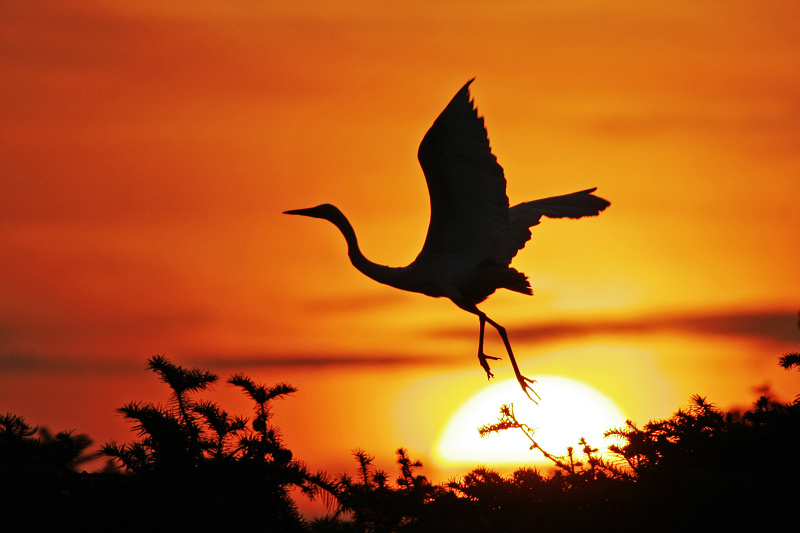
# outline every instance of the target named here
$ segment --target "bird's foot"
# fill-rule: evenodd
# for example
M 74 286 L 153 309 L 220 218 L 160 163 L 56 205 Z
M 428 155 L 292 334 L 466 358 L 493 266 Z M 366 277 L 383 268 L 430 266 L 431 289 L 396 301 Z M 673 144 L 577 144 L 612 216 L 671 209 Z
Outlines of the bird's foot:
M 484 352 L 479 352 L 478 356 L 481 367 L 483 368 L 487 375 L 487 379 L 490 379 L 494 377 L 493 373 L 491 371 L 488 361 L 489 359 L 494 360 L 500 360 L 500 358 L 498 357 L 489 356 L 483 353 Z
M 528 378 L 518 373 L 517 379 L 523 391 L 530 400 L 537 404 L 539 403 L 530 395 L 528 391 L 532 392 L 540 401 L 541 397 L 533 389 L 529 384 L 536 383 L 536 380 Z

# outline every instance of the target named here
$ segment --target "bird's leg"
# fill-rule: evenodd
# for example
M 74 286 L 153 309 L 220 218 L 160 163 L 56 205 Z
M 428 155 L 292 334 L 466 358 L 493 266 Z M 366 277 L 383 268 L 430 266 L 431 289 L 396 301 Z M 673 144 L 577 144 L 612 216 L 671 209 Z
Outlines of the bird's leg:
M 489 322 L 499 333 L 504 343 L 507 353 L 509 357 L 517 380 L 526 396 L 533 401 L 538 404 L 531 396 L 528 391 L 532 392 L 537 398 L 541 399 L 541 397 L 528 385 L 537 382 L 535 380 L 528 378 L 521 374 L 519 368 L 512 351 L 511 347 L 505 328 L 487 317 L 488 316 L 483 315 L 481 325 L 481 333 L 483 333 L 483 325 L 484 321 Z
M 497 360 L 501 358 L 486 355 L 483 351 L 485 324 L 487 317 L 484 315 L 479 315 L 480 323 L 479 345 L 478 354 L 479 361 L 481 366 L 485 371 L 487 375 L 487 379 L 491 379 L 494 376 L 490 369 L 488 359 Z

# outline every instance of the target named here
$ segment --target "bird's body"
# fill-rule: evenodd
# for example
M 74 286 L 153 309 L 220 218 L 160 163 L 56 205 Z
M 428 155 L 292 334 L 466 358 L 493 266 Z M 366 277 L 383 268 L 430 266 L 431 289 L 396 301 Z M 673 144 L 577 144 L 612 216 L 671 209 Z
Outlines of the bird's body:
M 526 276 L 510 266 L 511 260 L 530 238 L 530 227 L 537 225 L 543 216 L 551 218 L 577 218 L 596 215 L 608 206 L 609 202 L 592 194 L 595 189 L 522 203 L 509 208 L 503 171 L 491 151 L 484 123 L 469 97 L 470 79 L 454 97 L 423 138 L 417 155 L 428 183 L 431 207 L 431 218 L 425 243 L 417 258 L 406 267 L 389 267 L 370 262 L 360 251 L 354 230 L 344 215 L 333 205 L 325 204 L 312 208 L 285 212 L 325 219 L 336 225 L 345 237 L 351 262 L 363 274 L 381 283 L 403 290 L 435 297 L 447 297 L 461 308 L 478 316 L 480 320 L 479 360 L 488 377 L 492 377 L 487 359 L 498 359 L 483 354 L 484 327 L 487 322 L 497 329 L 502 338 L 519 383 L 527 396 L 531 381 L 520 373 L 504 328 L 487 317 L 476 305 L 500 288 L 530 295 L 532 291 Z

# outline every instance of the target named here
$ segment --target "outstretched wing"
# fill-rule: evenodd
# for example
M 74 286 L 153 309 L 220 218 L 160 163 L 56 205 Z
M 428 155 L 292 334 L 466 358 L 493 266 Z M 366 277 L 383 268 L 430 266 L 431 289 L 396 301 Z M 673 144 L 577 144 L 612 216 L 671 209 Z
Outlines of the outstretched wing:
M 425 175 L 430 197 L 431 217 L 426 240 L 418 258 L 429 254 L 455 254 L 473 256 L 479 261 L 496 255 L 498 245 L 508 225 L 509 207 L 503 170 L 492 153 L 484 123 L 470 99 L 469 87 L 474 79 L 466 83 L 450 102 L 423 138 L 418 151 L 418 158 Z
M 597 188 L 593 188 L 573 193 L 521 203 L 510 208 L 509 215 L 509 230 L 500 250 L 497 259 L 509 263 L 518 250 L 522 249 L 531 236 L 529 228 L 539 224 L 541 217 L 556 218 L 571 218 L 575 219 L 587 216 L 595 216 L 609 206 L 611 202 L 592 194 Z

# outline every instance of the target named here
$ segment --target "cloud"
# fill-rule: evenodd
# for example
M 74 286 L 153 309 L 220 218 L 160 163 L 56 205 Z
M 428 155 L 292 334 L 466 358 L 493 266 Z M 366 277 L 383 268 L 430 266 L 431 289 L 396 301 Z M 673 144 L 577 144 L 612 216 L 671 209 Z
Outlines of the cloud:
M 27 352 L 9 351 L 0 354 L 0 374 L 124 374 L 142 371 L 145 367 L 144 361 L 134 362 L 110 358 L 94 358 L 88 359 L 50 355 L 44 355 Z
M 726 313 L 652 315 L 627 319 L 612 319 L 574 322 L 568 321 L 537 325 L 513 326 L 513 337 L 515 342 L 540 343 L 567 338 L 572 338 L 596 335 L 633 335 L 663 333 L 671 333 L 685 335 L 727 337 L 759 341 L 777 344 L 800 343 L 800 333 L 798 329 L 797 313 L 783 310 L 765 310 L 748 312 Z M 439 335 L 450 338 L 474 338 L 475 332 L 473 328 L 459 328 L 435 331 L 433 335 Z
M 190 365 L 223 369 L 238 368 L 259 368 L 312 367 L 358 367 L 367 368 L 400 366 L 407 367 L 452 366 L 455 357 L 438 355 L 426 356 L 394 354 L 360 356 L 339 354 L 327 356 L 323 355 L 292 355 L 264 353 L 260 355 L 238 356 L 227 357 L 222 355 L 188 356 L 184 360 Z
M 760 342 L 783 346 L 800 343 L 797 314 L 793 311 L 766 310 L 737 313 L 675 314 L 660 316 L 646 316 L 624 320 L 618 319 L 555 323 L 511 327 L 512 342 L 533 344 L 600 335 L 630 336 L 663 333 L 690 336 L 723 337 Z M 455 362 L 467 362 L 461 353 L 446 355 L 414 355 L 398 353 L 366 354 L 344 353 L 308 353 L 264 352 L 202 353 L 188 351 L 181 354 L 165 354 L 178 364 L 223 370 L 257 368 L 330 368 L 353 367 L 364 368 L 453 366 Z M 84 358 L 12 348 L 8 345 L 0 354 L 0 374 L 121 374 L 141 371 L 144 366 L 144 356 L 139 360 L 94 354 Z M 472 327 L 432 330 L 434 336 L 474 340 L 476 331 Z
M 180 355 L 165 354 L 169 359 L 182 366 L 206 368 L 225 371 L 261 368 L 307 368 L 340 367 L 377 368 L 392 367 L 420 367 L 453 366 L 454 360 L 461 360 L 457 357 L 436 355 L 428 356 L 393 354 L 362 356 L 358 355 L 336 354 L 330 356 L 306 354 L 292 355 L 264 352 L 259 354 L 235 354 L 230 356 L 213 354 L 195 355 L 190 354 Z M 145 367 L 145 358 L 135 361 L 106 357 L 77 358 L 6 350 L 5 354 L 0 352 L 0 375 L 54 374 L 125 375 L 143 371 Z

